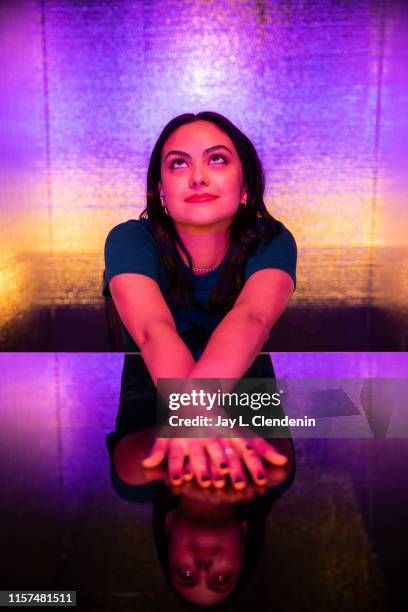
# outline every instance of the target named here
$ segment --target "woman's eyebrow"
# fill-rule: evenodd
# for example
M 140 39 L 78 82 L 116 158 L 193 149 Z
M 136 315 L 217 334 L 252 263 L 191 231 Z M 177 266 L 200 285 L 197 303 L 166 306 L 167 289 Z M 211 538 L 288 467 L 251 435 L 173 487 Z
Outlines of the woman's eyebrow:
M 203 152 L 203 156 L 204 156 L 214 151 L 219 149 L 223 149 L 227 150 L 231 155 L 233 153 L 232 152 L 229 148 L 224 145 L 215 145 L 208 148 Z M 177 155 L 182 157 L 191 159 L 191 155 L 185 152 L 177 150 L 172 150 L 167 153 L 164 159 L 164 161 L 171 155 Z

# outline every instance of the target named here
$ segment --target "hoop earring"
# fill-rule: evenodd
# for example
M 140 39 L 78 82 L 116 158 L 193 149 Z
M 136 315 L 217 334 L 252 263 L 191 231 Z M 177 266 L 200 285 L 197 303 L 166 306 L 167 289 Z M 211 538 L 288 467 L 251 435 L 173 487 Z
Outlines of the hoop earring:
M 239 206 L 239 208 L 241 211 L 245 209 L 247 203 L 245 202 L 241 202 Z
M 162 207 L 164 210 L 165 214 L 169 216 L 169 214 L 167 208 L 164 203 L 164 199 L 161 195 L 160 198 Z

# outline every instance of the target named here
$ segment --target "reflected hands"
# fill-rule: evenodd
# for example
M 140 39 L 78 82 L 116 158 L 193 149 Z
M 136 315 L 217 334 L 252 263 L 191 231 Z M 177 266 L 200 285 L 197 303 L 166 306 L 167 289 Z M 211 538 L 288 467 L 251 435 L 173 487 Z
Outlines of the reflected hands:
M 264 463 L 282 468 L 287 462 L 286 456 L 278 452 L 272 445 L 262 438 L 258 436 L 250 438 L 231 437 L 225 438 L 157 438 L 149 454 L 142 462 L 144 468 L 155 468 L 167 460 L 167 464 L 169 480 L 174 486 L 178 486 L 195 478 L 200 487 L 207 488 L 213 485 L 217 490 L 226 486 L 229 480 L 233 488 L 237 491 L 244 489 L 249 482 L 261 486 L 267 486 L 267 477 Z

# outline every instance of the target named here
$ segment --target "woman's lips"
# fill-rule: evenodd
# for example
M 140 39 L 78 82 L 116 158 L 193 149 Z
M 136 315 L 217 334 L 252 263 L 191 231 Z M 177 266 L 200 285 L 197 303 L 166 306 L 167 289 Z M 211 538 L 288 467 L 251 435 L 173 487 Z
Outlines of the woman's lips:
M 210 201 L 218 198 L 219 196 L 214 195 L 210 194 L 203 193 L 201 194 L 195 194 L 185 199 L 186 202 L 193 203 L 200 203 Z

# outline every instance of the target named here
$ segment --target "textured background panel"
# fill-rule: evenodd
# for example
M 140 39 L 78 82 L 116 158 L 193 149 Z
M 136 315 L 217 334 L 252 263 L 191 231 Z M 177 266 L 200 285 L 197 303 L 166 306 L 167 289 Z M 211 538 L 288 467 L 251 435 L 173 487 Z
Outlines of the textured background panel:
M 263 162 L 267 180 L 265 199 L 270 211 L 293 231 L 299 246 L 298 286 L 291 307 L 273 337 L 273 348 L 293 350 L 405 350 L 407 346 L 408 262 L 406 243 L 408 228 L 407 194 L 408 90 L 408 6 L 405 2 L 365 0 L 357 3 L 326 0 L 307 2 L 229 0 L 223 3 L 199 0 L 184 2 L 158 0 L 122 1 L 26 0 L 2 3 L 0 15 L 2 37 L 1 160 L 0 345 L 3 350 L 107 350 L 109 346 L 100 291 L 103 242 L 112 225 L 138 215 L 144 207 L 145 177 L 150 151 L 163 125 L 178 113 L 212 109 L 227 115 L 253 140 Z

